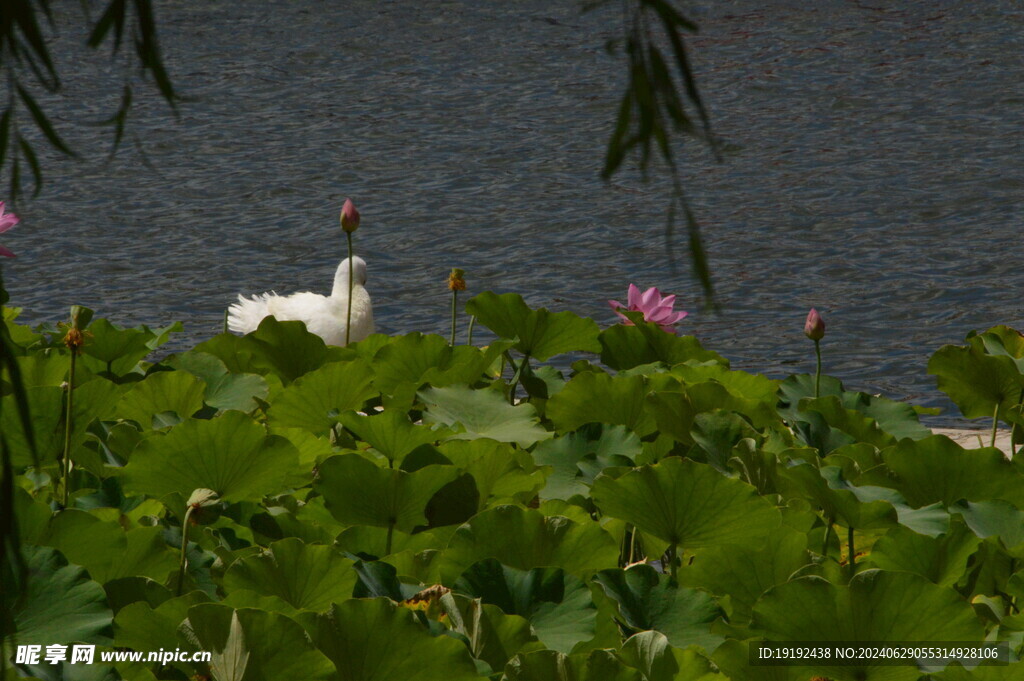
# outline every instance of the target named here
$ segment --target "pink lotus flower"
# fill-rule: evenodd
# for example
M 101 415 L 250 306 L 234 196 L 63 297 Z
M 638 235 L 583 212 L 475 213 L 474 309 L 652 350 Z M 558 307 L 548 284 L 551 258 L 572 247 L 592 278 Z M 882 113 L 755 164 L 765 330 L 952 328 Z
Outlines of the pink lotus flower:
M 359 225 L 360 219 L 360 215 L 351 199 L 346 199 L 341 212 L 341 224 L 344 231 L 350 233 L 356 231 Z
M 633 325 L 632 321 L 618 310 L 624 308 L 628 311 L 642 311 L 645 321 L 656 323 L 665 331 L 669 333 L 676 333 L 672 325 L 686 317 L 688 313 L 684 311 L 674 312 L 673 308 L 676 295 L 661 296 L 660 291 L 655 287 L 650 288 L 642 293 L 634 284 L 629 284 L 627 306 L 616 300 L 609 300 L 608 304 L 623 321 L 627 325 Z
M 819 341 L 825 336 L 825 324 L 820 315 L 815 308 L 811 308 L 805 322 L 804 332 L 806 336 L 812 340 Z
M 0 200 L 0 234 L 4 233 L 19 222 L 21 221 L 17 216 L 12 213 L 4 213 L 5 207 L 4 202 Z M 0 256 L 11 257 L 15 257 L 16 254 L 0 245 Z

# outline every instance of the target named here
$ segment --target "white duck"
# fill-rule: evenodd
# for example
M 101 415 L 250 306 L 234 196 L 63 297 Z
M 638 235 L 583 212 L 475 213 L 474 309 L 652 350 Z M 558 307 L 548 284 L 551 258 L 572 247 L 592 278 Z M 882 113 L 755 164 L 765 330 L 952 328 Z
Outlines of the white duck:
M 272 316 L 281 321 L 303 321 L 310 332 L 319 336 L 329 345 L 345 346 L 348 308 L 349 258 L 345 258 L 340 264 L 336 271 L 332 293 L 329 297 L 310 292 L 302 292 L 287 296 L 279 296 L 274 292 L 264 293 L 247 298 L 240 294 L 239 301 L 229 307 L 228 327 L 233 331 L 244 334 L 255 331 L 264 318 Z M 359 257 L 353 257 L 352 262 L 354 269 L 352 297 L 350 342 L 358 342 L 375 331 L 371 301 L 364 286 L 367 279 L 365 261 Z

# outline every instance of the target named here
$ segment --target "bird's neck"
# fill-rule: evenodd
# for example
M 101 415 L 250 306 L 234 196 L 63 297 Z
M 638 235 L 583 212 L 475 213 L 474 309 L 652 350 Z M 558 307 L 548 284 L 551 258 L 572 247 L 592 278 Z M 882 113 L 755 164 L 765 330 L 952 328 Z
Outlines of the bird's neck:
M 344 266 L 348 261 L 347 257 L 339 266 L 336 272 L 331 297 L 337 299 L 344 299 L 348 297 L 349 285 L 350 269 Z M 358 283 L 353 276 L 353 287 Z

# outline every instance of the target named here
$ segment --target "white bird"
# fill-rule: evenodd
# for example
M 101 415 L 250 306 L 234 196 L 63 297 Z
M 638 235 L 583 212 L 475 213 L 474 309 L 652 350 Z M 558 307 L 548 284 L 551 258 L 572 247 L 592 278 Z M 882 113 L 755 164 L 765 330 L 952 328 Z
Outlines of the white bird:
M 310 292 L 303 292 L 281 297 L 272 291 L 247 298 L 240 294 L 239 301 L 229 307 L 228 327 L 233 331 L 244 334 L 255 331 L 264 318 L 272 316 L 281 321 L 303 321 L 310 332 L 319 336 L 329 345 L 345 346 L 349 295 L 349 258 L 345 258 L 340 264 L 336 271 L 332 293 L 329 297 Z M 354 343 L 363 339 L 374 332 L 375 328 L 370 297 L 364 286 L 367 281 L 365 260 L 355 256 L 352 260 L 353 268 L 353 277 L 350 342 Z

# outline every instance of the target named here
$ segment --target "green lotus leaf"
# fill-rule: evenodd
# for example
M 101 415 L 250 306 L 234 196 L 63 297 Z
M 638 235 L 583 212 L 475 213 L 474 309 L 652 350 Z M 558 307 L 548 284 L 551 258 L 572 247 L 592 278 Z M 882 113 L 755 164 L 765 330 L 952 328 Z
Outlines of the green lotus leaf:
M 604 514 L 631 522 L 642 530 L 670 543 L 686 549 L 755 541 L 781 524 L 781 515 L 767 500 L 757 495 L 753 487 L 738 480 L 724 477 L 709 466 L 673 457 L 656 464 L 640 467 L 618 478 L 601 475 L 595 481 L 591 491 L 594 502 Z
M 544 308 L 531 310 L 520 295 L 511 293 L 499 295 L 488 291 L 475 296 L 466 303 L 466 313 L 476 316 L 479 322 L 491 330 L 501 339 L 517 339 L 515 349 L 524 354 L 542 361 L 556 355 L 574 351 L 601 352 L 601 345 L 598 341 L 599 329 L 594 319 L 580 317 L 570 312 L 553 313 Z
M 814 412 L 821 414 L 825 423 L 829 426 L 850 436 L 857 442 L 870 444 L 881 449 L 896 443 L 896 438 L 890 434 L 885 432 L 875 420 L 866 416 L 854 409 L 844 408 L 840 398 L 835 396 L 826 396 L 817 398 L 804 398 L 799 405 L 801 413 Z
M 53 386 L 28 388 L 26 392 L 34 440 L 41 464 L 54 462 L 62 451 L 63 444 L 62 413 L 64 407 L 64 392 L 61 388 Z M 20 467 L 33 465 L 32 451 L 23 431 L 14 395 L 7 395 L 0 398 L 0 428 L 13 466 Z
M 103 586 L 108 598 L 108 602 L 115 615 L 126 606 L 132 603 L 141 601 L 155 608 L 173 596 L 172 591 L 161 583 L 147 577 L 135 576 L 129 576 L 108 581 Z
M 947 345 L 939 349 L 929 360 L 928 373 L 937 375 L 939 389 L 947 394 L 967 418 L 993 417 L 997 407 L 1004 414 L 1021 402 L 1021 395 L 1024 390 L 1024 377 L 1011 356 L 986 354 L 983 349 L 975 346 L 966 347 Z
M 805 498 L 822 509 L 824 516 L 837 521 L 845 526 L 861 530 L 889 527 L 898 523 L 898 515 L 895 508 L 885 500 L 862 500 L 857 496 L 860 490 L 843 479 L 841 469 L 834 466 L 827 466 L 819 469 L 810 464 L 804 463 L 778 470 L 780 481 L 788 491 L 789 495 Z
M 721 672 L 723 676 L 712 678 L 724 678 L 733 681 L 808 681 L 810 677 L 807 668 L 792 666 L 756 666 L 750 664 L 750 653 L 748 647 L 757 645 L 758 640 L 742 641 L 728 638 L 714 653 L 712 659 Z
M 138 527 L 126 531 L 116 522 L 105 522 L 87 512 L 75 509 L 67 509 L 54 516 L 41 543 L 51 546 L 61 551 L 68 560 L 87 569 L 92 579 L 103 584 L 115 579 L 132 576 L 148 577 L 163 584 L 178 565 L 178 558 L 163 539 L 161 528 L 155 527 Z
M 328 656 L 336 665 L 336 680 L 343 681 L 478 681 L 479 677 L 466 645 L 448 636 L 433 636 L 415 618 L 412 612 L 384 598 L 356 599 L 333 605 L 329 613 L 304 619 L 318 649 Z
M 337 536 L 336 545 L 340 550 L 356 555 L 385 557 L 388 530 L 383 527 L 377 527 L 366 525 L 355 525 L 344 530 Z M 391 554 L 407 550 L 416 552 L 432 549 L 443 549 L 448 539 L 439 537 L 431 531 L 427 531 L 410 534 L 394 529 L 392 533 Z
M 636 457 L 642 452 L 641 442 L 637 435 L 623 427 L 603 424 L 589 424 L 572 433 L 538 444 L 532 454 L 537 465 L 551 466 L 553 470 L 540 494 L 541 500 L 554 499 L 569 499 L 576 495 L 588 496 L 593 480 L 606 468 L 616 466 L 634 466 Z
M 843 409 L 856 411 L 875 421 L 880 429 L 898 440 L 904 438 L 919 439 L 929 436 L 932 432 L 920 423 L 918 410 L 912 405 L 902 402 L 897 402 L 884 397 L 858 392 L 845 391 L 840 381 L 832 377 L 821 376 L 820 397 L 838 397 Z M 791 376 L 779 384 L 780 414 L 790 422 L 813 420 L 813 415 L 801 411 L 801 400 L 815 397 L 815 377 L 811 373 Z
M 649 391 L 642 376 L 612 376 L 603 373 L 585 372 L 574 376 L 560 392 L 549 399 L 546 406 L 546 415 L 555 425 L 559 431 L 574 431 L 588 423 L 598 422 L 613 425 L 622 425 L 637 433 L 641 437 L 655 431 L 654 419 L 644 407 L 644 397 Z
M 301 610 L 324 611 L 334 602 L 341 602 L 351 597 L 357 578 L 352 561 L 342 557 L 332 546 L 308 545 L 295 538 L 287 538 L 270 544 L 265 551 L 235 561 L 223 577 L 224 589 L 229 593 L 236 590 L 247 589 L 259 594 L 277 596 L 295 608 Z
M 268 412 L 269 423 L 275 428 L 303 428 L 316 435 L 326 435 L 339 420 L 339 413 L 361 409 L 366 401 L 377 393 L 372 386 L 373 372 L 366 363 L 358 360 L 350 362 L 333 362 L 311 372 L 296 381 L 276 396 Z
M 773 380 L 759 374 L 753 374 L 742 371 L 731 371 L 726 365 L 714 363 L 705 363 L 701 364 L 678 364 L 671 369 L 671 374 L 680 379 L 686 384 L 695 384 L 713 380 L 722 385 L 733 395 L 749 400 L 764 402 L 774 407 L 776 402 L 780 381 Z
M 962 516 L 965 522 L 974 534 L 981 538 L 998 537 L 1006 549 L 1013 550 L 1024 544 L 1024 511 L 1019 510 L 1009 503 L 1001 500 L 975 502 L 961 502 L 951 507 L 950 511 Z
M 56 460 L 62 454 L 64 443 L 64 390 L 55 386 L 41 386 L 26 389 L 34 438 L 41 463 L 45 465 Z M 95 420 L 111 417 L 121 388 L 105 379 L 94 379 L 76 387 L 73 409 L 72 453 L 88 438 L 87 428 Z M 22 426 L 14 396 L 5 394 L 0 400 L 0 429 L 11 457 L 12 465 L 18 467 L 32 465 L 32 456 Z
M 517 502 L 525 504 L 535 497 L 545 483 L 544 471 L 535 468 L 529 453 L 514 449 L 511 445 L 488 439 L 472 440 L 452 440 L 441 445 L 439 450 L 450 462 L 472 475 L 479 495 L 479 510 L 498 504 Z
M 288 487 L 296 472 L 298 456 L 294 446 L 284 438 L 267 435 L 265 429 L 240 412 L 228 411 L 212 420 L 190 420 L 172 428 L 166 435 L 154 431 L 138 445 L 129 463 L 123 470 L 123 485 L 127 491 L 159 497 L 176 493 L 187 499 L 195 489 L 213 489 L 224 502 L 255 500 Z
M 715 381 L 706 381 L 685 386 L 683 390 L 695 414 L 715 410 L 731 411 L 744 415 L 757 428 L 763 428 L 779 422 L 779 417 L 773 405 L 769 402 L 747 398 L 734 394 L 724 385 Z
M 334 666 L 328 658 L 314 647 L 300 624 L 283 615 L 252 609 L 234 609 L 214 603 L 194 605 L 188 612 L 188 619 L 182 626 L 187 638 L 196 642 L 201 649 L 213 653 L 209 668 L 217 681 L 278 681 L 282 679 L 325 680 L 334 678 Z
M 611 536 L 595 522 L 581 524 L 560 516 L 546 517 L 538 511 L 509 505 L 495 507 L 482 512 L 456 530 L 443 554 L 443 564 L 438 566 L 443 583 L 450 583 L 474 563 L 485 558 L 494 558 L 504 565 L 526 570 L 538 567 L 560 567 L 570 573 L 580 575 L 617 565 L 618 546 Z
M 200 591 L 192 591 L 181 596 L 169 599 L 154 608 L 150 603 L 141 601 L 129 604 L 119 611 L 114 620 L 115 643 L 118 647 L 129 648 L 139 651 L 156 651 L 162 649 L 172 650 L 179 647 L 186 650 L 199 650 L 198 646 L 191 643 L 179 633 L 179 627 L 187 617 L 189 608 L 197 604 L 209 602 L 211 597 Z M 188 666 L 179 666 L 184 670 L 188 670 Z
M 901 526 L 890 529 L 887 534 L 876 541 L 868 559 L 872 565 L 885 570 L 910 572 L 920 575 L 941 586 L 954 586 L 967 570 L 969 558 L 976 552 L 981 541 L 963 522 L 951 523 L 950 531 L 937 537 L 924 536 Z
M 527 620 L 541 642 L 548 648 L 569 654 L 580 643 L 591 640 L 596 635 L 598 612 L 588 588 L 582 580 L 558 568 L 551 567 L 522 570 L 503 565 L 494 559 L 485 559 L 474 564 L 462 574 L 454 584 L 454 590 L 479 599 L 484 603 L 498 608 L 503 612 L 520 616 Z
M 708 659 L 694 649 L 682 650 L 671 646 L 667 637 L 659 631 L 650 630 L 638 633 L 630 637 L 622 646 L 621 655 L 626 662 L 642 672 L 646 681 L 712 681 L 720 676 L 714 672 Z
M 249 373 L 231 374 L 224 362 L 212 354 L 194 351 L 190 351 L 177 356 L 173 361 L 173 365 L 198 377 L 206 384 L 204 399 L 205 403 L 217 409 L 232 409 L 245 412 L 250 412 L 257 407 L 257 399 L 266 400 L 269 390 L 266 380 L 258 374 Z
M 104 644 L 111 642 L 107 634 L 113 618 L 102 586 L 90 579 L 83 568 L 68 563 L 62 555 L 51 548 L 22 546 L 22 550 L 29 576 L 27 583 L 16 584 L 9 566 L 4 564 L 2 575 L 4 585 L 0 607 L 12 617 L 16 635 L 6 630 L 4 644 L 6 651 L 12 651 L 15 640 L 20 645 L 42 645 L 80 643 Z
M 891 473 L 897 477 L 897 488 L 912 506 L 921 506 L 932 503 L 941 502 L 948 505 L 962 499 L 969 501 L 983 501 L 995 499 L 1004 499 L 1018 506 L 1024 504 L 1024 477 L 998 449 L 986 448 L 967 450 L 944 435 L 936 435 L 919 441 L 902 441 L 896 446 L 883 451 L 882 456 Z
M 17 357 L 17 363 L 21 374 L 22 384 L 27 388 L 46 386 L 60 386 L 66 381 L 70 366 L 69 356 L 56 352 L 44 355 L 30 355 Z M 81 385 L 91 377 L 91 373 L 79 363 L 76 368 L 76 385 Z
M 423 426 L 412 425 L 406 413 L 395 409 L 386 409 L 378 415 L 363 416 L 353 413 L 344 413 L 339 416 L 339 421 L 362 441 L 366 442 L 392 462 L 399 466 L 406 455 L 422 445 L 436 442 L 448 433 Z
M 730 620 L 734 622 L 749 619 L 752 606 L 765 591 L 774 586 L 787 582 L 795 572 L 810 562 L 807 547 L 807 535 L 784 526 L 770 531 L 764 544 L 742 544 L 714 547 L 700 552 L 691 564 L 680 569 L 678 576 L 681 585 L 704 589 L 721 597 L 728 596 L 731 608 Z
M 654 417 L 657 431 L 661 434 L 681 443 L 692 444 L 693 440 L 691 432 L 697 411 L 686 392 L 670 391 L 658 391 L 646 395 L 645 409 Z
M 588 653 L 568 655 L 556 651 L 544 650 L 516 655 L 506 666 L 501 681 L 647 681 L 639 670 L 629 666 L 612 650 L 594 650 Z
M 186 420 L 203 407 L 203 398 L 207 385 L 191 373 L 184 371 L 160 371 L 152 374 L 133 386 L 121 399 L 117 406 L 117 415 L 123 419 L 134 421 L 146 431 L 154 426 L 154 417 L 167 412 L 174 412 L 180 421 Z
M 279 321 L 272 317 L 266 317 L 256 331 L 243 337 L 227 333 L 221 334 L 195 347 L 194 351 L 209 353 L 221 359 L 231 373 L 274 374 L 286 385 L 301 376 L 319 368 L 328 362 L 337 360 L 343 352 L 343 348 L 333 347 L 328 348 L 320 337 L 309 332 L 302 321 Z
M 480 380 L 495 359 L 508 347 L 507 343 L 494 344 L 485 350 L 470 346 L 450 346 L 445 338 L 437 335 L 424 335 L 416 332 L 395 339 L 380 349 L 371 362 L 375 373 L 374 384 L 378 391 L 387 395 L 394 395 L 407 386 L 413 393 L 425 384 L 441 387 L 456 384 L 473 384 Z
M 466 637 L 473 658 L 483 661 L 493 670 L 500 671 L 512 656 L 522 651 L 527 652 L 544 648 L 531 630 L 530 622 L 514 614 L 506 614 L 498 607 L 457 594 L 446 593 L 440 600 L 440 605 L 446 616 L 451 630 Z
M 167 341 L 170 333 L 182 331 L 182 325 L 177 323 L 155 332 L 144 326 L 133 328 L 118 328 L 105 319 L 97 319 L 88 326 L 88 333 L 84 347 L 83 363 L 95 372 L 105 371 L 118 375 L 124 375 L 136 368 L 139 362 L 157 347 Z
M 356 453 L 331 457 L 320 466 L 315 488 L 324 498 L 328 509 L 339 522 L 349 525 L 370 525 L 380 527 L 393 526 L 400 531 L 411 532 L 415 527 L 426 525 L 427 519 L 424 513 L 431 498 L 444 486 L 458 477 L 461 471 L 452 466 L 431 465 L 412 473 L 400 470 L 379 467 Z
M 672 645 L 679 647 L 699 646 L 710 652 L 724 639 L 711 631 L 711 625 L 724 614 L 714 597 L 705 591 L 680 586 L 664 574 L 659 575 L 650 565 L 640 564 L 625 570 L 618 569 L 604 570 L 596 574 L 593 579 L 616 604 L 622 621 L 634 631 L 656 630 L 664 634 Z
M 868 570 L 855 575 L 848 586 L 837 586 L 819 577 L 802 577 L 772 588 L 755 605 L 752 629 L 764 635 L 768 640 L 781 642 L 800 641 L 841 642 L 845 645 L 854 645 L 858 642 L 900 643 L 911 641 L 983 641 L 984 630 L 970 605 L 953 589 L 936 585 L 922 577 L 911 573 Z M 806 667 L 807 672 L 820 674 L 837 681 L 916 680 L 922 672 L 912 667 L 876 666 Z
M 671 366 L 687 362 L 699 363 L 710 362 L 728 367 L 728 361 L 717 353 L 703 348 L 698 340 L 692 336 L 681 336 L 663 331 L 657 324 L 639 321 L 635 326 L 618 324 L 601 331 L 599 338 L 600 345 L 601 361 L 610 368 L 621 371 L 656 362 Z
M 956 663 L 950 666 L 941 672 L 931 674 L 928 681 L 1024 681 L 1024 665 L 1019 663 L 1012 663 L 1008 666 L 977 666 L 969 671 Z
M 510 405 L 498 392 L 490 390 L 473 390 L 463 387 L 448 387 L 423 389 L 419 394 L 426 407 L 424 422 L 443 425 L 455 429 L 461 426 L 453 439 L 468 439 L 487 438 L 501 442 L 510 442 L 526 447 L 553 436 L 539 425 L 535 408 L 529 404 Z

